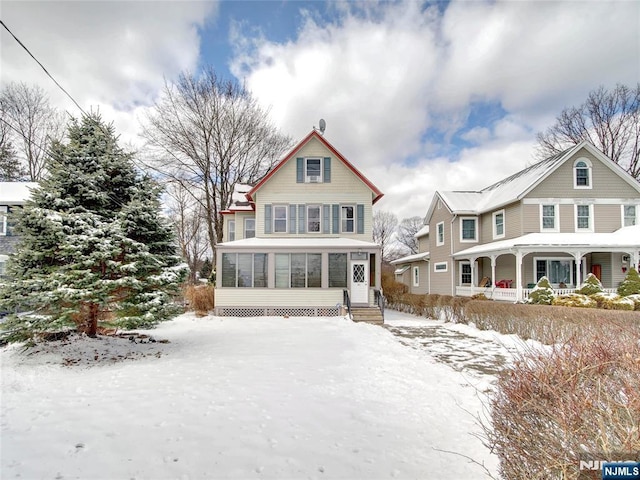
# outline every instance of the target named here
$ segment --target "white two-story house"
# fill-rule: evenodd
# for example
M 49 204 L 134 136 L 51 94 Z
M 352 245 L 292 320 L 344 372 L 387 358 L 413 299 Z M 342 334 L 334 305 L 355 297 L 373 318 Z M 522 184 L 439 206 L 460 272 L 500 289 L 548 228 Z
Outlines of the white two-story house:
M 436 191 L 424 221 L 429 227 L 428 257 L 429 265 L 428 293 L 470 296 L 480 292 L 491 298 L 510 301 L 523 300 L 541 277 L 545 275 L 556 289 L 570 291 L 580 286 L 589 272 L 595 274 L 607 289 L 616 289 L 630 265 L 637 268 L 640 261 L 640 183 L 588 142 L 583 142 L 563 152 L 539 162 L 479 191 Z
M 38 185 L 34 182 L 0 182 L 0 277 L 4 276 L 6 262 L 14 250 L 18 239 L 12 227 L 11 214 L 15 208 L 20 207 L 26 203 L 30 196 L 31 190 Z
M 381 248 L 372 240 L 372 207 L 383 195 L 357 168 L 346 159 L 317 131 L 313 130 L 300 142 L 255 186 L 237 186 L 233 206 L 224 212 L 224 242 L 216 246 L 216 266 L 215 310 L 218 315 L 248 316 L 261 315 L 336 315 L 347 301 L 353 306 L 372 307 L 376 305 L 381 287 Z

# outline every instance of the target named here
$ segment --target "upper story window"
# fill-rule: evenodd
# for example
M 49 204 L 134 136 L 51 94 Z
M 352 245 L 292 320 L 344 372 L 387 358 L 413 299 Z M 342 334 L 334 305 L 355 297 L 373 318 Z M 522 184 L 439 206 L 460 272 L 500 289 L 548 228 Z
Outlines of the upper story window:
M 544 205 L 540 205 L 541 222 L 541 231 L 548 231 L 555 232 L 559 231 L 558 205 L 554 204 L 550 204 Z
M 576 205 L 575 214 L 576 212 L 576 231 L 582 231 L 593 232 L 593 218 L 592 214 L 593 210 L 592 205 Z
M 622 226 L 633 226 L 638 224 L 638 213 L 639 207 L 636 205 L 622 205 L 623 213 L 622 211 L 623 219 Z
M 305 176 L 306 182 L 315 183 L 322 182 L 322 158 L 305 158 Z
M 444 245 L 444 222 L 441 222 L 437 224 L 436 229 L 436 245 L 439 246 Z
M 477 241 L 477 218 L 466 218 L 462 217 L 461 220 L 461 234 L 460 238 L 461 242 L 473 242 Z
M 344 233 L 354 233 L 355 229 L 355 206 L 341 206 L 341 231 Z
M 584 189 L 588 189 L 592 188 L 591 167 L 591 163 L 588 159 L 584 158 L 579 158 L 574 164 L 574 188 Z
M 503 238 L 505 235 L 505 214 L 504 210 L 497 211 L 499 212 L 494 212 L 492 216 L 493 220 L 493 239 Z
M 7 219 L 8 207 L 6 206 L 0 206 L 0 235 L 6 235 L 7 233 Z
M 228 223 L 228 240 L 230 241 L 234 241 L 235 239 L 235 220 L 229 220 Z
M 244 238 L 251 238 L 255 237 L 255 219 L 253 218 L 248 218 L 244 220 Z
M 331 183 L 331 157 L 308 157 L 310 158 L 301 157 L 297 158 L 296 175 L 296 179 L 297 183 Z
M 307 232 L 312 233 L 319 233 L 321 230 L 321 206 L 317 205 L 311 205 L 307 207 Z
M 278 233 L 287 233 L 287 213 L 288 209 L 286 205 L 274 205 L 273 208 L 273 232 Z

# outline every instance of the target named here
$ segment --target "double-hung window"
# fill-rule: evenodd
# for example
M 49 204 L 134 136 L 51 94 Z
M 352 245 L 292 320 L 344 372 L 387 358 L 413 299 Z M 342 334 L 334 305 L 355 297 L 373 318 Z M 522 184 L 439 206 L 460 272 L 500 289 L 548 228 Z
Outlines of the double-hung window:
M 255 237 L 255 219 L 253 218 L 248 218 L 244 220 L 244 238 L 251 238 Z
M 341 206 L 341 231 L 344 233 L 354 233 L 355 229 L 355 207 L 351 205 L 349 206 Z
M 460 238 L 461 242 L 473 242 L 477 241 L 477 218 L 466 218 L 462 217 L 460 221 L 461 221 L 461 236 Z
M 436 229 L 436 246 L 440 246 L 444 245 L 444 222 L 441 222 L 437 224 Z
M 317 183 L 322 182 L 322 158 L 305 158 L 305 177 L 307 182 L 312 183 Z
M 579 189 L 589 189 L 592 187 L 591 176 L 591 163 L 588 159 L 584 158 L 579 158 L 574 164 L 574 188 Z
M 555 232 L 559 231 L 558 210 L 558 205 L 554 204 L 549 204 L 540 206 L 541 212 L 541 231 L 548 231 Z
M 623 221 L 622 225 L 626 227 L 627 226 L 633 226 L 638 224 L 637 215 L 638 209 L 639 209 L 637 205 L 623 205 Z
M 229 220 L 227 225 L 228 227 L 228 237 L 229 241 L 234 241 L 235 239 L 235 220 Z
M 287 233 L 287 215 L 288 207 L 285 205 L 273 205 L 273 232 L 278 233 Z
M 472 282 L 472 277 L 471 266 L 470 262 L 460 262 L 460 285 L 470 285 Z
M 493 220 L 493 239 L 503 238 L 505 235 L 505 213 L 503 209 L 492 214 Z
M 7 219 L 8 207 L 6 206 L 0 206 L 0 235 L 6 235 L 7 233 Z
M 308 205 L 307 208 L 307 232 L 312 233 L 321 233 L 321 206 L 317 205 Z
M 575 205 L 576 223 L 576 231 L 583 231 L 592 232 L 593 230 L 592 205 Z

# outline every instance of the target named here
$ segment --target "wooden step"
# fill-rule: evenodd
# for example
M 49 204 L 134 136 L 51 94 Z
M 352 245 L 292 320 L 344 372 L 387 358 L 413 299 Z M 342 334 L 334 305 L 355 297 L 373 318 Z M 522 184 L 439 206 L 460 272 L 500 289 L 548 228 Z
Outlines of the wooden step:
M 362 322 L 379 325 L 383 325 L 384 321 L 382 314 L 379 308 L 375 307 L 355 307 L 351 309 L 352 318 L 354 322 Z

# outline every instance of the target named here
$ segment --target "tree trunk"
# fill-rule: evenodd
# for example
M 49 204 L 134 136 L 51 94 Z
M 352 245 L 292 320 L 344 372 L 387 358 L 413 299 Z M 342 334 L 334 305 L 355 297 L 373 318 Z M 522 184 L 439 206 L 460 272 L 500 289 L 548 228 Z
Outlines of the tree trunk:
M 87 320 L 87 335 L 92 338 L 94 338 L 97 336 L 98 316 L 98 305 L 92 302 L 89 306 L 89 316 Z

